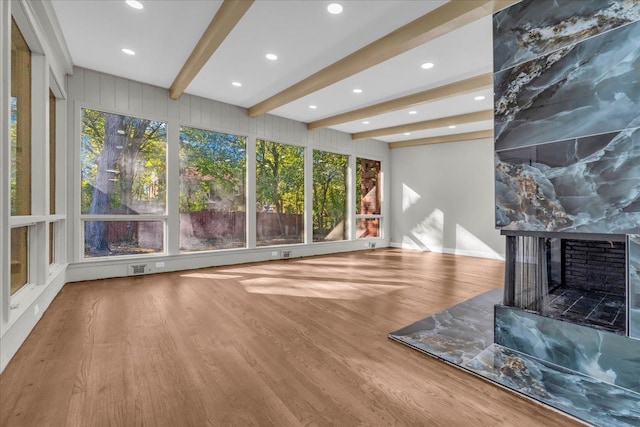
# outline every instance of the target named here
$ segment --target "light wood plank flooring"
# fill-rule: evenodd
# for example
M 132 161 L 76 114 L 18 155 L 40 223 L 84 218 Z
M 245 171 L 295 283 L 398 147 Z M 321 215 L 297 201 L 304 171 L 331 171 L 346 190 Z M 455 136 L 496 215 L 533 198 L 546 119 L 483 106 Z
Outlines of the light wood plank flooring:
M 386 338 L 387 333 L 502 284 L 504 264 L 500 261 L 391 249 L 369 251 L 116 279 L 66 284 L 0 378 L 0 426 L 300 426 L 380 426 L 397 425 L 436 426 L 570 426 L 583 424 Z

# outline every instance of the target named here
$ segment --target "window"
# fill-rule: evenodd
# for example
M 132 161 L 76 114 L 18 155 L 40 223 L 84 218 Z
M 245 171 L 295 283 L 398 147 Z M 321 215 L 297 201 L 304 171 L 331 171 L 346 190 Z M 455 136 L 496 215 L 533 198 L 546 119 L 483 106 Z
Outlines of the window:
M 246 137 L 186 127 L 180 127 L 180 158 L 180 251 L 196 251 L 246 247 L 246 209 L 245 186 L 246 164 Z
M 135 233 L 147 226 L 143 220 L 132 225 L 138 216 L 151 215 L 166 220 L 166 123 L 86 109 L 82 109 L 81 161 L 82 174 L 81 189 L 81 213 L 85 222 L 84 231 L 85 257 L 118 255 L 125 253 L 137 253 L 137 249 L 122 249 L 137 247 L 142 236 Z M 164 240 L 162 232 L 156 239 Z M 123 223 L 127 233 L 122 232 Z M 154 253 L 158 249 L 154 243 Z
M 12 18 L 11 81 L 10 120 L 10 202 L 11 216 L 30 216 L 32 211 L 31 200 L 31 123 L 32 119 L 31 96 L 31 52 L 16 22 Z M 30 254 L 29 247 L 29 226 L 16 226 L 11 229 L 10 276 L 10 296 L 29 283 Z
M 347 188 L 348 156 L 322 151 L 314 150 L 313 155 L 313 242 L 347 240 L 348 232 L 345 222 L 347 215 Z
M 85 245 L 85 256 L 91 256 L 95 253 L 95 249 L 87 246 L 93 242 L 99 242 L 109 249 L 108 255 L 112 256 L 121 255 L 142 255 L 147 254 L 160 253 L 164 251 L 164 221 L 84 221 Z
M 49 214 L 55 215 L 56 211 L 56 127 L 56 97 L 50 89 L 49 94 L 49 177 Z M 49 223 L 49 264 L 54 264 L 55 260 L 55 223 Z
M 356 238 L 367 238 L 380 237 L 381 205 L 381 165 L 380 161 L 358 158 L 356 158 Z
M 15 21 L 12 18 L 11 83 L 11 123 L 10 127 L 11 143 L 11 215 L 31 215 L 31 115 L 31 52 Z
M 304 149 L 300 147 L 263 140 L 257 140 L 256 151 L 256 216 L 257 246 L 263 246 L 300 243 L 304 243 Z
M 10 294 L 12 295 L 24 286 L 29 282 L 29 226 L 11 228 L 11 275 L 10 273 L 11 279 Z

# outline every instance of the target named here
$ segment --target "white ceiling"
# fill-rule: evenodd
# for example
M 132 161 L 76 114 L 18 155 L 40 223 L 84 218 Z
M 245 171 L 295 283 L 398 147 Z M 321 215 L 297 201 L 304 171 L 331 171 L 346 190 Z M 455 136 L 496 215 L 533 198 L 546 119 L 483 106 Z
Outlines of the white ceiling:
M 244 107 L 256 104 L 445 3 L 433 0 L 337 0 L 345 7 L 341 15 L 328 14 L 326 8 L 330 1 L 317 0 L 257 0 L 184 92 Z M 145 9 L 137 10 L 127 6 L 124 0 L 51 0 L 75 65 L 166 88 L 170 86 L 195 45 L 222 3 L 218 0 L 140 0 Z M 492 71 L 492 40 L 491 17 L 485 17 L 351 77 L 271 111 L 272 114 L 304 122 L 309 122 Z M 351 133 L 450 116 L 492 108 L 492 90 L 486 90 L 369 118 L 367 126 L 360 120 L 331 127 Z M 493 128 L 492 121 L 459 125 L 456 129 L 445 128 L 379 137 L 375 139 L 391 142 Z M 420 65 L 427 61 L 436 64 L 431 70 L 421 70 Z M 135 50 L 136 56 L 125 55 L 120 50 L 125 47 Z M 266 60 L 265 53 L 277 53 L 278 61 Z M 475 95 L 485 95 L 485 101 L 473 101 Z M 353 94 L 353 88 L 362 88 L 362 94 Z M 242 82 L 242 87 L 231 86 L 232 81 Z M 417 114 L 409 115 L 408 110 L 416 110 Z M 315 110 L 308 108 L 312 104 L 318 106 Z

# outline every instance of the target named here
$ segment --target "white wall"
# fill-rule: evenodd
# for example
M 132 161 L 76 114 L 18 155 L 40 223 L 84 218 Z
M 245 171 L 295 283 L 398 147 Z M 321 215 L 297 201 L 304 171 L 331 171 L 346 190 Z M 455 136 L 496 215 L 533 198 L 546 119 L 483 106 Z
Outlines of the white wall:
M 504 257 L 504 239 L 494 227 L 494 149 L 492 139 L 477 140 L 391 149 L 391 246 L 480 257 L 499 258 Z
M 182 254 L 178 251 L 177 203 L 169 203 L 168 232 L 168 254 L 145 258 L 154 272 L 267 260 L 281 257 L 272 253 L 283 249 L 292 250 L 292 257 L 365 249 L 365 242 L 356 240 L 260 248 L 255 248 L 255 201 L 253 193 L 255 178 L 255 139 L 259 138 L 302 146 L 311 149 L 319 149 L 382 161 L 384 194 L 389 194 L 388 172 L 390 164 L 388 144 L 373 140 L 352 140 L 349 134 L 328 129 L 308 131 L 304 123 L 269 115 L 250 118 L 244 108 L 185 94 L 177 101 L 169 99 L 168 90 L 81 68 L 75 68 L 73 75 L 68 78 L 68 126 L 70 138 L 68 154 L 69 174 L 68 178 L 69 198 L 67 209 L 68 221 L 72 226 L 68 228 L 69 258 L 67 282 L 128 275 L 128 264 L 136 263 L 143 258 L 128 257 L 124 259 L 83 260 L 81 251 L 83 247 L 81 234 L 82 224 L 79 217 L 79 178 L 80 112 L 83 107 L 133 116 L 166 121 L 168 126 L 168 193 L 177 191 L 178 174 L 177 155 L 179 125 L 184 125 L 247 136 L 248 170 L 247 231 L 248 249 Z M 389 246 L 389 221 L 383 220 L 383 238 L 373 240 L 378 247 Z M 311 157 L 309 152 L 305 174 L 307 197 L 311 195 Z M 389 198 L 383 198 L 382 215 L 389 215 Z M 311 224 L 311 205 L 307 204 L 305 222 Z M 155 262 L 164 262 L 164 267 L 155 270 Z M 352 193 L 349 205 L 355 206 L 355 195 Z M 311 240 L 311 229 L 307 233 L 307 241 Z M 352 156 L 351 167 L 356 165 Z

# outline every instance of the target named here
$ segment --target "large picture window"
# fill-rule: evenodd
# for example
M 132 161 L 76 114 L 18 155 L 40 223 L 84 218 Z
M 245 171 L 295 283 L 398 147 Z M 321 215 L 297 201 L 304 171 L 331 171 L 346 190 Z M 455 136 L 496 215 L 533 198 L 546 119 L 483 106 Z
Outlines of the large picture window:
M 245 196 L 246 154 L 246 137 L 186 127 L 180 127 L 180 251 L 189 251 L 213 250 L 246 247 L 246 200 Z
M 304 149 L 300 147 L 263 140 L 257 140 L 256 149 L 256 214 L 257 246 L 304 243 Z
M 380 237 L 381 207 L 381 165 L 380 161 L 372 160 L 361 158 L 356 158 L 356 238 L 367 238 Z
M 314 150 L 313 155 L 313 242 L 348 240 L 348 232 L 345 221 L 347 214 L 347 192 L 348 156 L 329 152 Z
M 32 113 L 31 106 L 31 52 L 16 22 L 12 18 L 11 83 L 11 102 L 10 125 L 11 155 L 11 174 L 10 178 L 11 188 L 11 215 L 22 216 L 31 214 L 31 122 Z
M 86 109 L 82 109 L 81 165 L 82 171 L 81 194 L 81 213 L 94 219 L 98 216 L 111 216 L 166 215 L 166 123 L 162 122 Z M 85 256 L 105 256 L 121 254 L 121 250 L 113 250 L 113 243 L 109 237 L 114 232 L 109 228 L 116 225 L 114 221 L 86 221 L 84 229 Z M 119 240 L 119 246 L 126 244 L 134 248 L 137 244 L 136 235 L 128 235 L 130 242 Z

